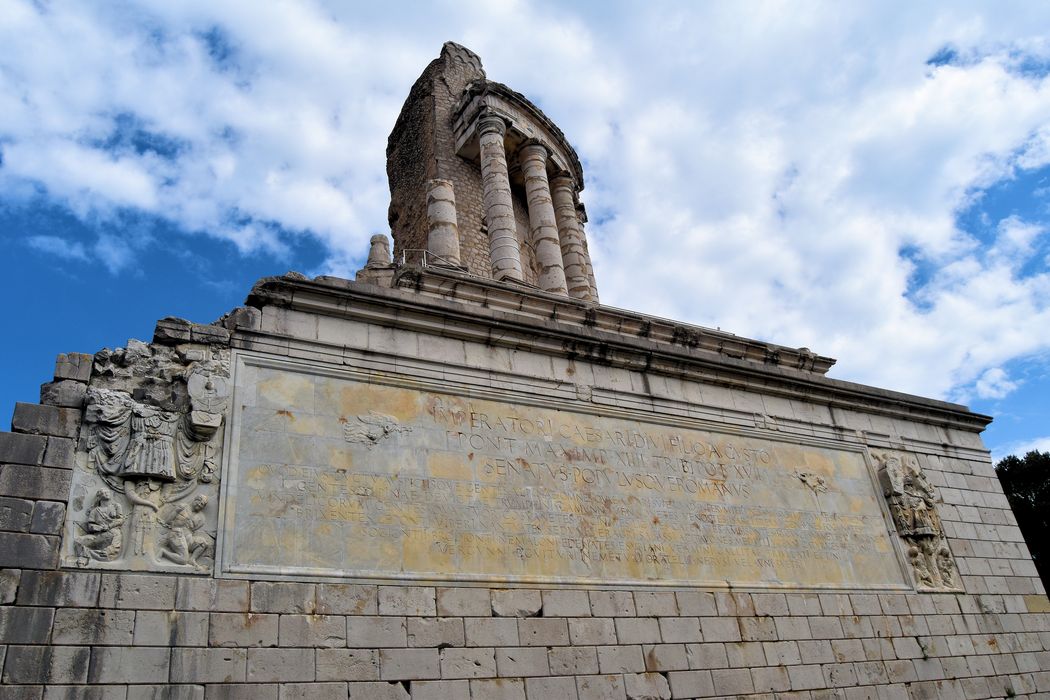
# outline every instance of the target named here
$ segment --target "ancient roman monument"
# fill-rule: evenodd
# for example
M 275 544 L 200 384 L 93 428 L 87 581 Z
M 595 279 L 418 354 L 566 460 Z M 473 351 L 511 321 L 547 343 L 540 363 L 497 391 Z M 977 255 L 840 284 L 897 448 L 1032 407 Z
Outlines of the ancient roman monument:
M 355 281 L 291 274 L 259 280 L 243 305 L 208 326 L 165 317 L 150 342 L 129 341 L 123 349 L 60 356 L 38 404 L 20 404 L 0 442 L 0 658 L 3 664 L 0 698 L 491 700 L 694 698 L 1041 698 L 1050 692 L 1050 605 L 979 436 L 989 419 L 957 405 L 830 379 L 831 358 L 601 305 L 586 240 L 582 166 L 567 138 L 529 99 L 487 78 L 477 55 L 450 42 L 414 84 L 388 143 L 391 239 L 378 234 Z

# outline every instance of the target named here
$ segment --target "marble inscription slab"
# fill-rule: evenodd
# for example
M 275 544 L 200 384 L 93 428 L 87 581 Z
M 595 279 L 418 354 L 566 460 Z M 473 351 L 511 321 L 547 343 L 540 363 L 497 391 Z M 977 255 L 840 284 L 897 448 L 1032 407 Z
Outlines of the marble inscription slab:
M 664 425 L 639 418 L 614 417 L 360 381 L 352 374 L 241 355 L 236 369 L 220 560 L 223 573 L 414 580 L 617 585 L 903 588 L 907 587 L 868 468 L 861 452 Z

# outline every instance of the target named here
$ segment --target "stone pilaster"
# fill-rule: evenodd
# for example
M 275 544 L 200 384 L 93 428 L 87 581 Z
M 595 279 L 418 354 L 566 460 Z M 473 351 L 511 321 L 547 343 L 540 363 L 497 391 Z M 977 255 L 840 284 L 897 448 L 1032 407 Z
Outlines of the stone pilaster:
M 546 147 L 538 143 L 529 143 L 520 149 L 519 156 L 522 171 L 524 175 L 530 224 L 531 241 L 534 248 L 538 269 L 538 285 L 542 290 L 567 296 L 568 292 L 556 217 L 546 167 L 549 154 Z
M 493 278 L 499 280 L 516 280 L 520 282 L 523 278 L 520 249 L 517 237 L 504 141 L 506 125 L 502 119 L 488 115 L 479 121 L 478 126 L 485 220 L 488 229 L 491 264 Z
M 588 272 L 590 263 L 588 252 L 585 247 L 583 227 L 578 217 L 574 198 L 575 184 L 569 175 L 560 175 L 550 181 L 553 202 L 560 242 L 561 252 L 569 296 L 586 301 L 597 301 L 592 289 Z
M 427 252 L 434 258 L 433 264 L 461 267 L 459 235 L 455 199 L 452 181 L 443 179 L 433 179 L 428 182 L 427 202 L 428 234 Z

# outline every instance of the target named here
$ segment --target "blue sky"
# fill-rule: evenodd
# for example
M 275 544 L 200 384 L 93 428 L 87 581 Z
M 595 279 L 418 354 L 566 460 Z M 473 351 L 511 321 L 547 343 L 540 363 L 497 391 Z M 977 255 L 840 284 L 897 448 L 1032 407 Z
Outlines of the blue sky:
M 370 234 L 386 231 L 385 139 L 411 83 L 447 39 L 479 52 L 490 76 L 528 95 L 562 127 L 584 161 L 591 247 L 603 302 L 819 352 L 839 359 L 831 376 L 963 403 L 997 418 L 984 437 L 995 457 L 1030 448 L 1050 449 L 1050 111 L 1050 41 L 1038 30 L 1050 26 L 1050 7 L 1042 3 L 732 3 L 653 3 L 437 2 L 395 8 L 322 3 L 142 2 L 116 6 L 0 0 L 0 265 L 0 290 L 8 300 L 7 341 L 0 348 L 0 414 L 8 415 L 15 401 L 34 401 L 59 352 L 89 352 L 150 336 L 155 320 L 172 314 L 207 323 L 242 302 L 255 278 L 291 270 L 349 276 L 362 264 Z

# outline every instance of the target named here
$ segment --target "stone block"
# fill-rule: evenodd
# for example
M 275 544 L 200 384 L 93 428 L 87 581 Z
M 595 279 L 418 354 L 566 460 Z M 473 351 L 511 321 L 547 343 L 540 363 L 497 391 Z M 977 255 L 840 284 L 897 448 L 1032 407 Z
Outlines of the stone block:
M 464 626 L 462 618 L 407 618 L 407 637 L 408 645 L 412 647 L 463 647 L 465 642 L 464 631 Z
M 728 658 L 724 643 L 701 643 L 699 644 L 686 644 L 686 651 L 690 669 L 711 669 L 728 667 Z
M 58 556 L 59 538 L 45 535 L 16 533 L 0 532 L 0 567 L 20 567 L 24 569 L 55 569 L 58 564 Z
M 520 643 L 525 646 L 556 646 L 569 644 L 567 621 L 563 618 L 523 618 L 518 620 L 519 634 Z
M 487 617 L 492 614 L 491 598 L 489 590 L 482 588 L 438 588 L 436 592 L 437 601 L 437 614 L 441 616 Z
M 409 693 L 404 684 L 397 682 L 367 682 L 355 683 L 348 683 L 348 700 L 410 700 Z
M 347 618 L 347 629 L 346 646 L 353 648 L 404 647 L 407 643 L 407 627 L 405 618 L 398 617 L 363 616 L 359 617 L 352 616 Z
M 788 607 L 785 595 L 781 593 L 752 593 L 751 597 L 756 615 L 765 616 L 783 616 L 788 614 Z
M 244 581 L 183 577 L 179 577 L 176 589 L 176 609 L 219 612 L 247 612 L 249 608 L 249 581 Z
M 47 444 L 44 455 L 40 463 L 43 466 L 64 469 L 72 469 L 74 465 L 74 457 L 76 446 L 76 441 L 71 438 L 51 436 L 47 438 Z
M 206 687 L 198 685 L 166 685 L 136 685 L 128 687 L 127 700 L 204 700 Z
M 4 432 L 0 432 L 0 463 L 10 464 L 37 465 L 42 461 L 46 447 L 47 437 L 42 435 Z M 17 495 L 3 491 L 4 495 Z
M 529 617 L 538 615 L 543 605 L 540 591 L 527 589 L 497 589 L 491 591 L 492 611 L 495 616 L 502 617 Z
M 627 700 L 667 700 L 671 698 L 670 688 L 667 680 L 661 673 L 640 673 L 638 674 L 625 674 L 624 683 Z
M 626 700 L 626 693 L 622 675 L 593 675 L 591 676 L 580 676 L 576 678 L 577 684 L 577 692 L 579 700 Z
M 12 431 L 16 433 L 73 438 L 77 437 L 81 419 L 81 412 L 76 409 L 45 405 L 18 402 L 15 406 L 11 422 Z
M 40 386 L 40 404 L 77 409 L 83 408 L 86 391 L 86 384 L 71 380 L 57 380 L 52 382 L 45 383 Z
M 465 618 L 464 622 L 465 630 L 465 641 L 467 646 L 490 646 L 494 647 L 509 646 L 518 646 L 520 642 L 518 630 L 517 620 L 510 618 Z
M 429 616 L 436 616 L 436 592 L 434 587 L 400 586 L 380 586 L 378 590 L 378 607 L 380 615 Z
M 17 569 L 0 569 L 0 605 L 8 605 L 15 602 L 22 572 Z
M 404 681 L 434 679 L 440 679 L 441 675 L 439 655 L 437 649 L 383 649 L 379 651 L 380 659 L 380 679 L 389 681 L 393 680 Z
M 551 617 L 591 617 L 590 599 L 587 590 L 566 590 L 548 590 L 542 591 L 542 607 L 544 616 Z
M 798 643 L 794 641 L 785 641 L 781 642 L 766 642 L 763 646 L 768 665 L 797 665 L 802 663 L 802 658 L 800 652 Z
M 42 700 L 126 700 L 126 685 L 50 685 L 44 687 Z
M 210 617 L 209 630 L 209 646 L 218 647 L 272 647 L 278 645 L 279 635 L 279 616 L 275 614 L 231 613 L 212 613 Z
M 91 660 L 88 676 L 88 683 L 166 683 L 169 679 L 170 650 L 165 648 L 94 647 L 91 651 Z
M 30 532 L 38 534 L 51 535 L 60 535 L 65 521 L 66 503 L 47 501 L 37 501 L 34 506 L 30 528 Z
M 295 683 L 281 684 L 279 692 L 279 700 L 347 700 L 347 684 L 343 682 L 330 682 L 318 683 Z
M 316 590 L 316 605 L 318 614 L 334 615 L 376 615 L 378 611 L 377 592 L 377 586 L 373 585 L 349 584 L 318 584 Z
M 252 582 L 251 587 L 251 594 L 250 611 L 255 612 L 291 614 L 313 614 L 316 610 L 316 589 L 314 584 L 277 582 Z
M 55 614 L 52 642 L 58 644 L 109 645 L 131 645 L 133 641 L 136 611 L 126 610 L 106 610 L 82 608 L 59 608 Z
M 19 464 L 7 464 L 0 467 L 0 493 L 9 496 L 38 500 L 65 501 L 69 498 L 71 479 L 71 470 Z
M 576 646 L 572 647 L 555 647 L 548 650 L 548 662 L 551 675 L 576 675 L 597 674 L 599 669 L 596 648 L 588 646 Z
M 150 611 L 137 611 L 136 616 L 134 642 L 135 646 L 209 646 L 209 614 L 201 612 Z
M 821 667 L 816 665 L 788 666 L 788 671 L 792 690 L 799 691 L 816 689 L 824 686 L 824 680 Z
M 326 615 L 281 615 L 279 625 L 279 645 L 283 647 L 322 647 L 329 648 L 346 646 L 346 618 L 342 616 Z
M 658 619 L 662 641 L 669 643 L 693 643 L 701 641 L 701 621 L 708 622 L 708 618 L 680 617 L 666 617 Z M 720 620 L 728 626 L 736 627 L 739 634 L 739 628 L 735 620 Z M 709 641 L 721 641 L 717 638 L 713 638 Z M 706 634 L 702 639 L 707 639 Z
M 195 343 L 214 345 L 228 345 L 230 336 L 230 331 L 218 325 L 191 324 L 190 329 L 191 341 Z
M 469 682 L 465 680 L 442 680 L 440 681 L 414 681 L 411 685 L 411 700 L 458 700 L 470 698 Z
M 479 679 L 470 681 L 471 700 L 525 700 L 524 681 L 498 678 L 496 679 Z
M 615 620 L 608 618 L 569 618 L 568 623 L 570 642 L 574 645 L 592 645 L 615 644 L 617 640 Z
M 634 592 L 634 598 L 637 616 L 642 617 L 675 616 L 679 614 L 677 602 L 674 592 L 662 591 L 664 592 Z
M 318 649 L 316 653 L 316 680 L 321 681 L 367 681 L 379 679 L 379 660 L 377 651 L 369 649 Z
M 571 677 L 539 677 L 539 678 L 525 678 L 525 689 L 528 700 L 578 700 L 575 679 Z
M 659 621 L 654 618 L 615 618 L 616 639 L 622 644 L 653 644 L 661 642 L 660 628 Z
M 255 683 L 277 683 L 313 681 L 315 677 L 315 653 L 313 649 L 288 648 L 252 648 L 247 650 L 247 681 Z
M 0 530 L 15 532 L 28 532 L 32 524 L 34 501 L 7 497 L 0 497 Z
M 718 614 L 715 598 L 713 593 L 698 591 L 677 591 L 675 594 L 680 614 L 684 616 L 714 616 Z
M 93 362 L 93 355 L 84 353 L 66 353 L 57 355 L 55 364 L 54 379 L 59 380 L 69 380 L 82 383 L 89 383 Z
M 599 617 L 636 617 L 636 611 L 632 593 L 628 591 L 589 591 L 592 615 Z
M 492 677 L 496 675 L 496 663 L 493 648 L 445 648 L 440 650 L 440 658 L 441 678 L 446 679 L 463 679 Z
M 743 667 L 748 668 L 758 666 L 766 665 L 766 661 L 761 642 L 739 642 L 725 644 L 728 659 L 730 667 Z
M 643 645 L 642 650 L 646 672 L 664 672 L 674 670 L 689 670 L 689 663 L 685 645 L 681 644 L 658 644 L 654 645 Z
M 3 677 L 3 684 L 75 684 L 87 682 L 88 671 L 91 649 L 86 647 L 42 646 L 18 646 L 12 645 L 7 648 Z
M 645 663 L 643 659 L 641 645 L 628 645 L 626 646 L 605 646 L 597 647 L 597 653 L 600 673 L 606 674 L 627 673 L 641 673 L 645 671 Z
M 790 689 L 790 680 L 786 666 L 775 666 L 773 667 L 751 668 L 752 682 L 757 693 L 782 692 Z
M 81 607 L 92 607 L 98 604 L 101 577 L 99 573 L 54 571 L 34 571 L 26 570 L 21 576 L 18 594 L 18 604 L 28 606 Z
M 496 650 L 495 659 L 499 677 L 508 677 L 543 676 L 550 674 L 548 659 L 548 650 L 544 648 L 532 647 L 511 647 Z
M 175 608 L 175 592 L 176 578 L 166 576 L 129 574 L 103 574 L 99 597 L 99 606 L 109 608 L 124 608 L 160 610 L 170 610 Z
M 768 617 L 756 617 L 754 618 L 737 618 L 742 640 L 747 641 L 766 641 L 775 640 L 777 637 L 774 618 Z
M 716 592 L 715 597 L 716 607 L 720 616 L 752 616 L 756 614 L 751 595 L 747 593 L 727 592 Z
M 56 611 L 52 608 L 38 607 L 1 607 L 0 612 L 0 644 L 43 644 L 47 643 Z
M 244 683 L 246 676 L 247 649 L 195 648 L 174 648 L 170 650 L 171 656 L 170 682 L 175 683 Z M 247 698 L 264 697 L 250 694 L 242 696 L 223 694 L 229 692 L 247 692 L 234 689 L 230 690 L 207 688 L 206 697 L 243 697 Z
M 741 641 L 741 637 L 739 627 L 735 619 L 729 618 L 700 618 L 702 638 L 706 641 L 713 642 Z
M 711 671 L 715 694 L 726 696 L 740 695 L 752 693 L 754 688 L 749 669 L 717 669 Z

